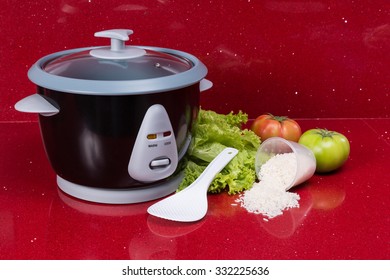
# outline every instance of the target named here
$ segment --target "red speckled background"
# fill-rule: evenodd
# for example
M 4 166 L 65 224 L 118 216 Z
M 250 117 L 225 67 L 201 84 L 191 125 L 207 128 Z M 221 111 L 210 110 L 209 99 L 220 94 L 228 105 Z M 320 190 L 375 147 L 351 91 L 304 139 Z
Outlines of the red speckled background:
M 339 259 L 389 259 L 390 221 L 390 163 L 390 0 L 360 0 L 203 0 L 199 1 L 159 0 L 1 0 L 0 17 L 0 259 Z M 94 32 L 113 28 L 127 28 L 135 31 L 130 43 L 183 50 L 196 56 L 206 64 L 209 70 L 207 78 L 213 81 L 214 87 L 201 95 L 201 107 L 223 113 L 242 110 L 252 119 L 265 112 L 298 118 L 303 131 L 315 127 L 323 127 L 343 133 L 350 140 L 351 152 L 349 159 L 341 169 L 328 174 L 316 174 L 308 181 L 293 190 L 301 196 L 300 208 L 289 210 L 267 223 L 261 215 L 255 215 L 234 204 L 237 197 L 224 194 L 208 196 L 210 206 L 207 216 L 199 222 L 184 225 L 154 218 L 145 212 L 153 202 L 124 205 L 108 205 L 86 202 L 66 195 L 57 188 L 55 174 L 46 157 L 36 114 L 24 114 L 14 110 L 14 103 L 35 92 L 35 86 L 27 79 L 27 70 L 42 56 L 67 49 L 110 44 L 107 39 L 93 37 Z M 311 271 L 315 277 L 321 272 Z
M 208 78 L 214 82 L 213 89 L 204 93 L 201 100 L 203 108 L 223 112 L 243 110 L 248 113 L 251 119 L 264 112 L 302 118 L 389 117 L 390 92 L 390 2 L 386 0 L 369 1 L 301 0 L 288 0 L 186 1 L 162 0 L 129 1 L 93 0 L 54 0 L 26 1 L 6 0 L 0 12 L 0 23 L 2 42 L 0 46 L 0 82 L 1 90 L 0 121 L 35 119 L 36 116 L 14 112 L 13 106 L 16 101 L 35 92 L 35 88 L 26 75 L 29 68 L 36 60 L 45 55 L 66 49 L 109 44 L 108 40 L 93 37 L 94 32 L 114 28 L 129 28 L 135 31 L 130 43 L 178 49 L 194 54 L 206 64 L 209 70 Z

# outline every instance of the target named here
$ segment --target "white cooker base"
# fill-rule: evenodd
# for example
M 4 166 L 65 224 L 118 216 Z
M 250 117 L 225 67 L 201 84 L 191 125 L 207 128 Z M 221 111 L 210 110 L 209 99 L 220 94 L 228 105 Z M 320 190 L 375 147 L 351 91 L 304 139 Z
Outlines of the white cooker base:
M 94 202 L 110 204 L 128 204 L 148 201 L 160 198 L 170 194 L 176 191 L 183 177 L 180 173 L 179 175 L 161 183 L 162 182 L 143 188 L 115 189 L 90 187 L 77 184 L 68 181 L 57 175 L 57 185 L 62 191 L 74 197 L 84 200 Z

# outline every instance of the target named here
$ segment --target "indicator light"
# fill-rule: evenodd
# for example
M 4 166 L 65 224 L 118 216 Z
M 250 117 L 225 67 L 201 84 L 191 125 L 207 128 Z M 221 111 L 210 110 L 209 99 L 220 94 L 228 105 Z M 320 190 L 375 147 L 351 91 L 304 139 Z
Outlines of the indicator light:
M 157 139 L 157 134 L 148 134 L 147 137 L 147 139 L 151 140 L 156 139 Z

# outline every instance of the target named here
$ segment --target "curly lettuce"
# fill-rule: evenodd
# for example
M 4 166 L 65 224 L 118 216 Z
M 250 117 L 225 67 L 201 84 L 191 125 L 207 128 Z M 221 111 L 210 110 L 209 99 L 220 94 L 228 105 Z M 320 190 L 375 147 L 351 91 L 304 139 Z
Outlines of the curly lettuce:
M 187 155 L 187 163 L 184 172 L 184 177 L 177 191 L 179 191 L 185 188 L 195 181 L 213 159 L 226 147 L 232 147 L 239 150 L 238 154 L 231 161 L 215 178 L 209 188 L 209 193 L 219 193 L 226 190 L 230 194 L 234 194 L 250 188 L 253 184 L 256 178 L 254 167 L 255 155 L 260 144 L 260 140 L 258 136 L 250 130 L 241 128 L 248 120 L 248 115 L 240 111 L 236 115 L 232 112 L 226 115 L 220 114 L 213 111 L 209 111 L 201 109 L 192 131 L 193 137 Z

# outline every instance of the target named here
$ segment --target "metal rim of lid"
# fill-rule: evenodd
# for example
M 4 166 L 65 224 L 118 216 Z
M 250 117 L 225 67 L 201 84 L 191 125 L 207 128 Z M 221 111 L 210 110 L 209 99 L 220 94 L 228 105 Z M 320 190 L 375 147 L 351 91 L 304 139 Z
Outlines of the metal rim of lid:
M 170 54 L 185 58 L 189 60 L 193 63 L 193 67 L 187 71 L 175 74 L 175 75 L 156 78 L 124 81 L 123 80 L 115 81 L 108 81 L 90 80 L 70 78 L 53 75 L 43 70 L 43 65 L 57 57 L 92 49 L 103 48 L 102 47 L 81 48 L 63 51 L 51 54 L 41 58 L 32 66 L 28 72 L 29 79 L 36 85 L 52 90 L 69 93 L 88 95 L 107 95 L 111 96 L 118 95 L 126 95 L 147 94 L 174 90 L 183 88 L 195 84 L 204 78 L 207 74 L 207 68 L 198 58 L 188 53 L 172 49 L 146 46 L 137 46 L 137 47 Z

